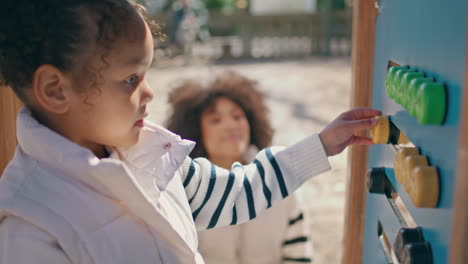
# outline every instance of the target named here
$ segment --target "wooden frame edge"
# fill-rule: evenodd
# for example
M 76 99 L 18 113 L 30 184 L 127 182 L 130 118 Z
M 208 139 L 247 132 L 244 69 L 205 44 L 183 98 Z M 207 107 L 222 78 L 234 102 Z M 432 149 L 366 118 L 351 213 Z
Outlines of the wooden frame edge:
M 452 224 L 452 236 L 450 248 L 449 264 L 463 264 L 468 263 L 468 179 L 468 45 L 465 51 L 465 62 L 463 91 L 462 104 L 460 119 L 460 132 L 459 145 L 457 161 L 457 167 L 455 189 L 455 197 L 453 211 L 454 212 Z M 468 33 L 466 39 L 468 42 Z
M 16 116 L 18 111 L 21 106 L 20 102 L 10 88 L 5 86 L 0 86 L 0 151 L 0 177 L 4 169 L 13 156 L 16 146 Z
M 374 56 L 375 34 L 375 26 L 377 11 L 374 5 L 374 1 L 370 1 L 354 0 L 353 7 L 352 74 L 352 84 L 351 107 L 370 107 L 372 100 L 372 89 Z M 344 264 L 360 264 L 362 257 L 366 190 L 365 189 L 365 174 L 367 170 L 368 148 L 363 146 L 351 146 L 348 158 L 348 172 L 346 197 L 344 234 L 343 238 L 344 248 L 341 262 Z

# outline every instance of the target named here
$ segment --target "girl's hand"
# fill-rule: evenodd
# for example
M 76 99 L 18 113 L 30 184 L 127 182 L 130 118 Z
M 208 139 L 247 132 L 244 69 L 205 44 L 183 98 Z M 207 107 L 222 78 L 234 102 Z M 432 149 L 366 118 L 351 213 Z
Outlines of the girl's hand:
M 369 108 L 356 108 L 343 113 L 322 130 L 319 135 L 327 156 L 332 156 L 340 153 L 348 146 L 352 144 L 365 145 L 372 145 L 373 143 L 370 138 L 362 137 L 355 134 L 359 132 L 370 129 L 375 126 L 376 122 L 375 116 L 381 115 L 381 111 Z

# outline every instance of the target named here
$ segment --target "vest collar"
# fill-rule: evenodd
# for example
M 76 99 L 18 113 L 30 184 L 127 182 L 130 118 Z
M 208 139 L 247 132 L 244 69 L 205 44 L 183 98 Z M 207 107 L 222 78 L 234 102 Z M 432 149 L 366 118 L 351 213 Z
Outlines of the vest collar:
M 116 148 L 108 147 L 110 158 L 100 159 L 89 150 L 75 143 L 53 131 L 38 122 L 31 114 L 29 109 L 23 107 L 20 111 L 17 121 L 17 129 L 18 143 L 22 151 L 36 160 L 45 164 L 54 169 L 59 170 L 62 174 L 71 176 L 109 196 L 109 190 L 100 183 L 106 182 L 110 175 L 102 170 L 112 167 L 119 168 L 129 173 L 134 170 L 143 171 L 153 175 L 159 189 L 164 189 L 184 160 L 196 144 L 191 141 L 182 139 L 177 135 L 155 124 L 145 121 L 145 126 L 142 130 L 139 142 L 134 146 L 126 148 Z

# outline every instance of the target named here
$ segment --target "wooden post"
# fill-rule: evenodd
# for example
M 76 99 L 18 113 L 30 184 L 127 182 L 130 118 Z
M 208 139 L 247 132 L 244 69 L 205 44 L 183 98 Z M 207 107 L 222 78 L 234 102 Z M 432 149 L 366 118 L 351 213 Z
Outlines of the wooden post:
M 450 249 L 450 264 L 463 264 L 468 263 L 468 180 L 468 55 L 465 55 L 465 75 L 463 95 L 462 101 L 460 133 L 457 167 L 457 176 L 455 186 L 455 198 L 453 211 L 454 213 L 454 217 L 452 227 L 452 239 Z
M 351 107 L 370 107 L 372 99 L 372 91 L 373 69 L 375 37 L 375 25 L 377 13 L 373 1 L 369 1 L 355 0 L 353 8 L 353 29 L 352 52 L 352 87 L 353 91 L 351 95 Z M 365 175 L 367 171 L 368 148 L 363 146 L 352 146 L 349 151 L 347 188 L 345 212 L 344 243 L 344 248 L 342 258 L 342 264 L 360 264 L 362 257 L 365 208 L 365 199 L 366 195 L 365 184 Z
M 10 88 L 4 86 L 0 86 L 0 153 L 0 175 L 2 174 L 5 167 L 11 159 L 14 153 L 16 145 L 16 116 L 21 104 Z

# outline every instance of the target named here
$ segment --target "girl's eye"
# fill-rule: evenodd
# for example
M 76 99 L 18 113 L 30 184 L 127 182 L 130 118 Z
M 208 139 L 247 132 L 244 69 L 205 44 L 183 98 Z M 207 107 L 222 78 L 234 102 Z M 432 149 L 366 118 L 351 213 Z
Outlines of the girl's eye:
M 124 82 L 129 85 L 134 85 L 139 79 L 139 77 L 138 76 L 134 76 L 124 81 Z

